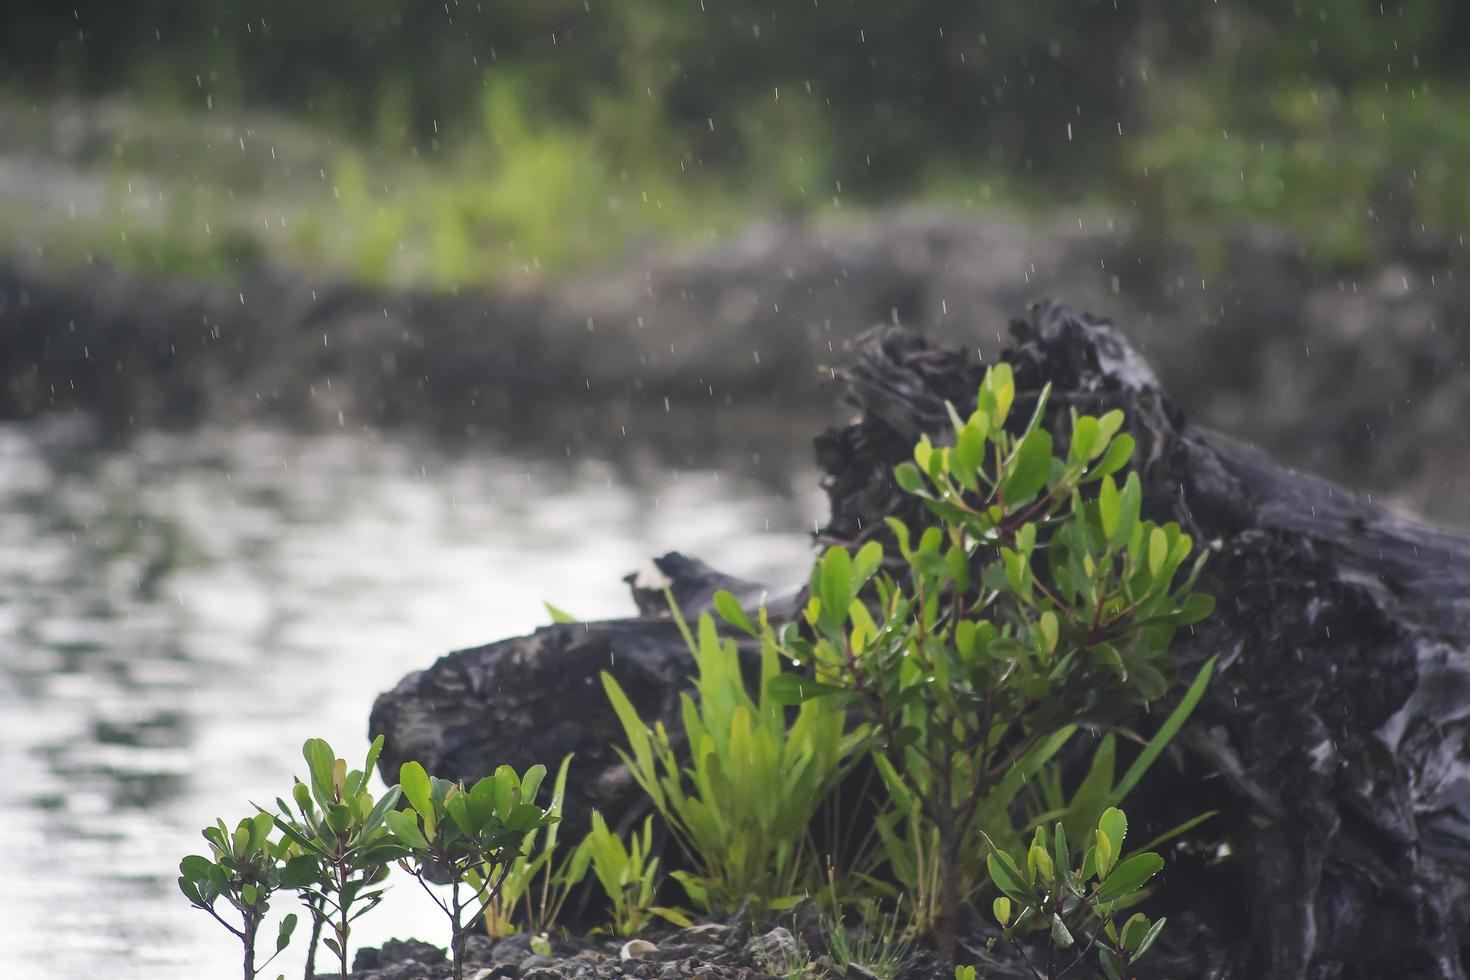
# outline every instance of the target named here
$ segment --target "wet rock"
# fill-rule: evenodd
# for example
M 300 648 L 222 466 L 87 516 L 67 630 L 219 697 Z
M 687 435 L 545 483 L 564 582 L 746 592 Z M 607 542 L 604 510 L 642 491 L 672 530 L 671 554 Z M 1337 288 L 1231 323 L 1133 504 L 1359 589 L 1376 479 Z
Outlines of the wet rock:
M 447 973 L 448 956 L 444 950 L 433 945 L 415 940 L 388 940 L 379 948 L 359 948 L 353 959 L 353 974 L 371 973 L 379 980 L 408 980 Z
M 996 353 L 1004 343 L 994 326 L 1039 295 L 1058 294 L 1115 312 L 1183 407 L 1216 428 L 1252 439 L 1286 458 L 1378 493 L 1391 491 L 1434 516 L 1470 526 L 1470 495 L 1443 490 L 1470 480 L 1470 430 L 1460 424 L 1470 391 L 1469 278 L 1453 249 L 1401 257 L 1375 270 L 1325 271 L 1312 267 L 1290 236 L 1259 227 L 1217 236 L 1207 266 L 1182 248 L 1153 244 L 1117 215 L 1027 221 L 912 207 L 881 211 L 864 220 L 759 223 L 703 248 L 653 251 L 561 281 L 448 294 L 379 291 L 281 269 L 251 268 L 230 284 L 208 284 L 92 266 L 64 273 L 28 257 L 0 258 L 0 419 L 85 411 L 120 434 L 142 427 L 273 421 L 320 427 L 417 426 L 461 437 L 489 433 L 553 446 L 585 440 L 621 444 L 623 426 L 638 418 L 641 450 L 661 431 L 683 453 L 707 444 L 715 426 L 727 444 L 754 427 L 762 454 L 828 421 L 829 394 L 810 380 L 840 363 L 843 344 L 874 322 L 902 322 L 942 342 Z M 535 406 L 536 425 L 521 434 L 527 406 Z

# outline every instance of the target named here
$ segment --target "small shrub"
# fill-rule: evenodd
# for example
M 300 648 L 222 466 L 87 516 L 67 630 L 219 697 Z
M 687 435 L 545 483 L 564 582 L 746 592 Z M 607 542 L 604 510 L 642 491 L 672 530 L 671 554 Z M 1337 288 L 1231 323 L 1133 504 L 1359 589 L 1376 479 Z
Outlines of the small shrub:
M 610 902 L 613 916 L 612 931 L 618 936 L 631 937 L 642 931 L 654 913 L 684 927 L 692 923 L 676 910 L 654 906 L 653 902 L 659 881 L 659 859 L 652 856 L 653 836 L 653 816 L 646 817 L 641 833 L 632 831 L 626 844 L 620 836 L 609 829 L 601 813 L 593 810 L 591 829 L 576 851 L 568 876 L 572 880 L 581 880 L 589 867 Z
M 899 875 L 901 853 L 925 854 L 925 867 L 937 872 L 937 892 L 923 914 L 932 914 L 942 954 L 954 955 L 956 909 L 985 884 L 976 860 L 980 834 L 989 834 L 1002 850 L 1020 852 L 1024 837 L 1012 822 L 1012 804 L 1075 734 L 1078 725 L 1115 726 L 1166 693 L 1175 667 L 1167 649 L 1175 629 L 1208 616 L 1214 600 L 1191 592 L 1204 556 L 1176 583 L 1193 544 L 1176 524 L 1157 525 L 1141 517 L 1142 488 L 1135 473 L 1120 484 L 1113 478 L 1130 460 L 1134 440 L 1121 432 L 1123 412 L 1073 417 L 1067 456 L 1053 456 L 1053 436 L 1041 426 L 1050 387 L 1040 390 L 1029 422 L 1016 436 L 1005 428 L 1015 393 L 1011 370 L 1004 363 L 987 372 L 968 420 L 951 407 L 953 445 L 939 447 L 924 436 L 894 478 L 940 521 L 916 537 L 900 519 L 886 522 L 898 545 L 902 583 L 884 571 L 885 549 L 875 540 L 854 553 L 831 547 L 814 570 L 804 623 L 791 623 L 779 636 L 764 618 L 756 629 L 727 594 L 716 599 L 728 622 L 761 637 L 765 652 L 777 651 L 811 673 L 773 674 L 766 682 L 767 697 L 803 706 L 828 702 L 836 712 L 853 706 L 873 727 L 876 762 L 895 812 L 877 827 Z M 1204 689 L 1201 680 L 1170 724 L 1181 724 Z M 1108 787 L 1107 804 L 1141 774 L 1131 770 L 1121 787 Z M 1157 739 L 1140 762 L 1145 769 L 1163 745 Z M 918 886 L 926 876 L 915 859 L 908 869 Z
M 487 936 L 494 941 L 503 938 L 519 930 L 513 919 L 519 906 L 524 928 L 534 936 L 541 936 L 550 930 L 559 916 L 571 887 L 581 880 L 581 875 L 572 876 L 568 872 L 576 852 L 567 856 L 560 865 L 555 864 L 567 776 L 572 755 L 563 758 L 554 783 L 552 799 L 546 810 L 551 820 L 545 827 L 530 832 L 508 868 L 503 871 L 499 889 L 491 895 L 485 906 L 483 915 Z M 485 866 L 470 873 L 469 881 L 475 887 L 493 878 L 495 867 Z
M 992 846 L 987 862 L 989 875 L 999 894 L 991 908 L 1007 939 L 1015 944 L 1035 977 L 1051 980 L 1067 973 L 1096 950 L 1102 973 L 1111 980 L 1119 980 L 1154 945 L 1166 922 L 1137 912 L 1118 925 L 1118 914 L 1140 901 L 1145 884 L 1165 866 L 1160 855 L 1147 851 L 1124 857 L 1123 846 L 1127 831 L 1127 816 L 1118 808 L 1109 808 L 1101 816 L 1078 863 L 1074 863 L 1066 833 L 1061 823 L 1055 824 L 1051 836 L 1038 827 L 1024 862 L 1016 862 L 1006 851 Z M 1044 932 L 1049 936 L 1043 963 L 1035 963 L 1020 937 Z M 1058 962 L 1058 953 L 1065 953 L 1064 962 Z
M 761 653 L 759 698 L 754 700 L 747 689 L 734 641 L 718 637 L 712 617 L 700 616 L 697 642 L 669 597 L 674 617 L 696 661 L 695 694 L 682 696 L 682 715 L 692 765 L 683 767 L 661 722 L 650 732 L 615 679 L 604 671 L 602 681 L 628 738 L 630 751 L 618 750 L 638 783 L 644 789 L 696 868 L 696 873 L 674 872 L 694 902 L 706 909 L 735 910 L 748 903 L 765 910 L 795 904 L 814 878 L 808 831 L 818 807 L 848 770 L 867 735 L 864 725 L 849 731 L 843 706 L 829 700 L 804 703 L 788 725 L 786 707 L 771 694 L 771 684 L 782 676 L 777 648 L 765 643 Z
M 297 921 L 295 913 L 286 915 L 279 928 L 275 953 L 258 967 L 255 961 L 256 936 L 268 910 L 271 896 L 280 886 L 281 857 L 285 846 L 283 842 L 270 840 L 275 823 L 269 814 L 261 813 L 254 817 L 242 819 L 232 834 L 222 819 L 201 832 L 210 846 L 211 856 L 190 855 L 181 860 L 178 886 L 193 906 L 207 912 L 241 942 L 243 949 L 243 978 L 250 980 L 287 947 Z M 216 906 L 222 897 L 240 917 L 237 925 L 222 916 Z
M 395 839 L 406 850 L 398 865 L 414 877 L 450 920 L 454 980 L 463 980 L 468 922 L 464 913 L 478 914 L 494 897 L 529 834 L 550 824 L 554 818 L 533 802 L 546 772 L 544 765 L 531 766 L 522 777 L 507 765 L 470 786 L 430 777 L 418 762 L 406 762 L 400 768 L 400 787 L 411 809 L 385 814 Z M 432 867 L 449 874 L 450 898 L 446 903 L 428 887 L 424 877 Z
M 271 815 L 275 826 L 300 851 L 288 860 L 281 872 L 281 886 L 300 890 L 315 921 L 314 937 L 324 928 L 331 932 L 323 941 L 338 958 L 341 978 L 348 977 L 348 944 L 352 922 L 380 903 L 390 864 L 407 853 L 390 832 L 384 819 L 401 796 L 397 785 L 375 800 L 367 785 L 383 743 L 381 735 L 373 741 L 362 769 L 351 771 L 323 739 L 308 739 L 302 749 L 308 765 L 309 783 L 296 782 L 292 794 L 295 810 L 283 799 L 277 799 L 279 813 Z

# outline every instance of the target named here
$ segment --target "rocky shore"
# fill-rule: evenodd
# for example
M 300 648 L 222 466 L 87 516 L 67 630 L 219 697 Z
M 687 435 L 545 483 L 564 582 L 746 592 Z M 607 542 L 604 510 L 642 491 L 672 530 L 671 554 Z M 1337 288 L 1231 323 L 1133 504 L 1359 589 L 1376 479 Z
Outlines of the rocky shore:
M 58 270 L 31 256 L 0 261 L 0 420 L 82 412 L 116 435 L 143 427 L 264 421 L 315 428 L 411 426 L 457 438 L 523 438 L 570 451 L 623 443 L 631 432 L 684 449 L 720 439 L 740 446 L 801 441 L 832 418 L 833 376 L 846 341 L 874 323 L 902 322 L 941 342 L 976 347 L 992 357 L 1003 341 L 991 325 L 1048 294 L 1113 312 L 1191 417 L 1263 446 L 1279 456 L 1442 520 L 1470 524 L 1470 432 L 1460 423 L 1470 394 L 1465 322 L 1470 303 L 1463 248 L 1450 248 L 1358 274 L 1325 274 L 1304 267 L 1291 240 L 1257 229 L 1225 238 L 1205 265 L 1185 252 L 1144 244 L 1127 218 L 1095 214 L 1026 222 L 1007 216 L 912 207 L 822 224 L 764 223 L 710 246 L 649 252 L 567 280 L 509 282 L 474 293 L 382 292 L 266 266 L 243 270 L 238 282 L 208 283 L 131 275 L 100 265 Z

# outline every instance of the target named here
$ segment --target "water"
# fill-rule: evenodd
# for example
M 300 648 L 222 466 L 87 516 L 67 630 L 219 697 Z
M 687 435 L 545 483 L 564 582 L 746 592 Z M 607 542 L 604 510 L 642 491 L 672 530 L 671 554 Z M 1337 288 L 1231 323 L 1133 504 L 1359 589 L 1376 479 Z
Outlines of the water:
M 785 488 L 715 470 L 676 470 L 663 465 L 542 460 L 366 436 L 302 437 L 259 431 L 143 436 L 125 451 L 98 449 L 55 434 L 0 425 L 0 736 L 6 791 L 0 798 L 0 958 L 7 978 L 194 978 L 238 973 L 236 940 L 179 895 L 174 880 L 181 855 L 205 849 L 197 830 L 218 815 L 232 821 L 289 788 L 305 737 L 324 736 L 349 760 L 363 756 L 367 713 L 375 695 L 445 651 L 527 631 L 547 621 L 543 599 L 585 618 L 626 615 L 632 608 L 620 576 L 650 556 L 676 547 L 742 576 L 786 583 L 805 574 L 811 525 L 825 513 L 814 473 L 797 473 Z M 436 909 L 405 879 L 353 935 L 357 945 L 408 934 L 443 943 L 448 935 Z M 303 938 L 272 967 L 299 977 Z

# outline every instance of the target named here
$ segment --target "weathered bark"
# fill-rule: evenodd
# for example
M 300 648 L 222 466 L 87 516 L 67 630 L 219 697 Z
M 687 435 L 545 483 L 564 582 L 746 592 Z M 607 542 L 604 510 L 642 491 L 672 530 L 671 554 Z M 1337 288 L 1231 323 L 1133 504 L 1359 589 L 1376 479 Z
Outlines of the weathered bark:
M 1167 976 L 1238 978 L 1463 977 L 1470 903 L 1470 539 L 1406 521 L 1320 479 L 1282 469 L 1246 445 L 1189 425 L 1170 404 L 1148 366 L 1109 324 L 1044 305 L 1013 327 L 1019 403 L 1051 381 L 1054 430 L 1064 437 L 1066 410 L 1126 409 L 1150 518 L 1179 521 L 1212 555 L 1200 587 L 1220 598 L 1217 614 L 1179 638 L 1176 651 L 1186 673 L 1217 653 L 1221 662 L 1209 694 L 1169 756 L 1127 803 L 1137 842 L 1207 808 L 1222 811 L 1199 830 L 1203 847 L 1173 852 L 1153 910 L 1171 919 L 1151 969 Z M 637 803 L 609 748 L 621 737 L 595 674 L 610 665 L 647 717 L 670 717 L 689 662 L 667 622 L 634 620 L 543 629 L 532 637 L 453 654 L 378 700 L 371 729 L 388 735 L 384 771 L 413 756 L 451 779 L 482 775 L 499 762 L 552 764 L 573 747 L 590 798 L 612 816 Z M 821 540 L 849 544 L 884 532 L 882 518 L 893 513 L 922 524 L 928 515 L 891 482 L 892 466 L 908 456 L 919 434 L 947 432 L 946 400 L 971 405 L 984 369 L 973 350 L 933 350 L 916 334 L 892 326 L 866 334 L 854 348 L 856 363 L 843 376 L 860 420 L 817 440 L 833 511 Z

